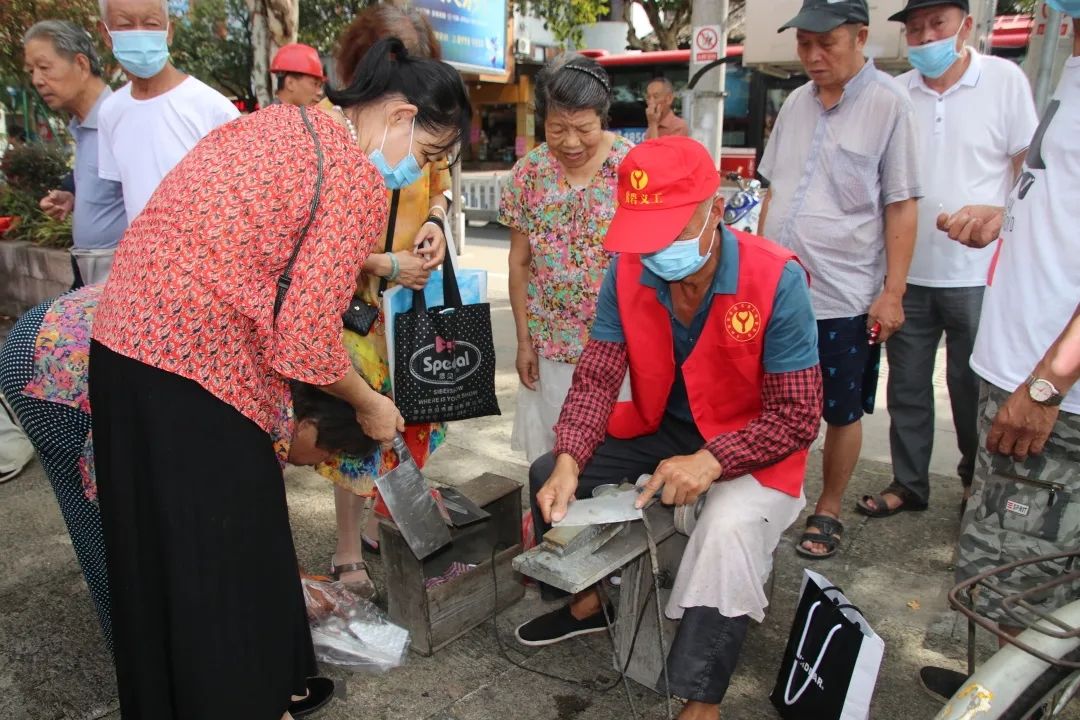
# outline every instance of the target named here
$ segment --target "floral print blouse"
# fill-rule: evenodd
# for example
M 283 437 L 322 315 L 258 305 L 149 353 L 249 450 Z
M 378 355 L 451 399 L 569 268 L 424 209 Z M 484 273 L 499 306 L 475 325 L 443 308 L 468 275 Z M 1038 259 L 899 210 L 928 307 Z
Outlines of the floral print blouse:
M 523 233 L 528 237 L 532 256 L 527 308 L 529 332 L 537 353 L 548 360 L 575 364 L 589 337 L 600 287 L 611 256 L 603 247 L 603 241 L 615 211 L 618 166 L 632 146 L 624 137 L 616 136 L 606 160 L 587 186 L 576 188 L 570 185 L 559 164 L 545 142 L 517 162 L 501 198 L 499 222 Z
M 308 219 L 317 176 L 314 145 L 296 106 L 276 105 L 221 126 L 202 139 L 164 179 L 122 239 L 91 330 L 94 339 L 122 355 L 195 382 L 273 435 L 278 430 L 283 412 L 291 413 L 288 379 L 325 386 L 341 379 L 352 366 L 341 341 L 341 313 L 348 307 L 364 259 L 385 232 L 387 214 L 386 187 L 378 171 L 336 121 L 316 107 L 307 111 L 325 155 L 319 207 L 292 269 L 292 283 L 276 318 L 273 313 L 278 280 Z
M 91 328 L 103 287 L 102 285 L 90 285 L 57 298 L 45 313 L 35 342 L 34 363 L 31 379 L 22 392 L 27 396 L 72 407 L 85 413 L 90 413 L 88 393 L 88 365 Z

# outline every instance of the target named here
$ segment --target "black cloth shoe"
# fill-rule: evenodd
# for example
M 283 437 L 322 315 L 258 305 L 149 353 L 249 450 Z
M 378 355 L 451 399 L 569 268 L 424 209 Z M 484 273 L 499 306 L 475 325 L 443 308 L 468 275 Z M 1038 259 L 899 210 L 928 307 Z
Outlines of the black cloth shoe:
M 578 636 L 607 631 L 603 612 L 598 612 L 582 620 L 578 620 L 571 614 L 569 604 L 560 608 L 520 625 L 515 631 L 516 640 L 523 645 L 536 647 L 550 645 Z M 609 617 L 613 618 L 610 606 L 607 610 Z
M 321 709 L 331 701 L 335 694 L 335 684 L 332 679 L 323 677 L 312 677 L 307 680 L 308 695 L 302 699 L 290 702 L 289 714 L 294 718 L 300 718 L 312 715 Z
M 925 666 L 920 668 L 918 674 L 919 684 L 933 698 L 943 703 L 951 699 L 956 692 L 961 689 L 968 677 L 965 673 L 934 666 Z

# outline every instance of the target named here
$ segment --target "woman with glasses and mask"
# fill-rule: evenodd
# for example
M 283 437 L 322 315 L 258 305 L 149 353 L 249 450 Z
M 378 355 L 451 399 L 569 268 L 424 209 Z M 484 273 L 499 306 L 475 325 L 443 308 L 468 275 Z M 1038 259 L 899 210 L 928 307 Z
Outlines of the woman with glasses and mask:
M 90 387 L 98 491 L 110 578 L 116 670 L 122 715 L 133 720 L 288 719 L 291 696 L 302 696 L 316 667 L 290 529 L 281 467 L 274 453 L 275 434 L 293 415 L 288 391 L 291 380 L 306 382 L 350 403 L 366 436 L 389 443 L 405 426 L 392 400 L 376 391 L 354 370 L 341 340 L 341 322 L 365 259 L 385 234 L 387 185 L 416 168 L 445 157 L 470 127 L 471 108 L 459 73 L 444 63 L 413 56 L 395 37 L 374 45 L 346 88 L 326 91 L 334 110 L 282 105 L 270 107 L 217 129 L 192 150 L 163 181 L 123 239 L 97 311 L 90 352 Z
M 353 304 L 365 314 L 346 313 L 343 343 L 357 372 L 375 389 L 384 394 L 392 392 L 385 322 L 380 312 L 383 291 L 398 285 L 414 290 L 423 290 L 433 269 L 442 263 L 446 250 L 445 229 L 448 203 L 444 193 L 450 186 L 450 175 L 445 162 L 423 164 L 418 175 L 403 177 L 401 187 L 388 186 L 387 194 L 393 217 L 384 234 L 368 257 L 357 283 Z M 329 574 L 362 597 L 373 599 L 377 591 L 361 553 L 363 545 L 377 553 L 377 517 L 364 509 L 374 491 L 374 479 L 396 466 L 397 456 L 392 448 L 378 448 L 365 455 L 339 454 L 315 469 L 333 483 L 338 542 L 329 562 Z M 419 11 L 379 2 L 361 12 L 343 33 L 337 60 L 338 77 L 352 78 L 369 50 L 380 40 L 391 36 L 401 39 L 411 56 L 441 59 L 440 44 L 427 20 Z M 446 440 L 446 423 L 407 424 L 403 437 L 416 463 L 422 468 L 432 453 Z

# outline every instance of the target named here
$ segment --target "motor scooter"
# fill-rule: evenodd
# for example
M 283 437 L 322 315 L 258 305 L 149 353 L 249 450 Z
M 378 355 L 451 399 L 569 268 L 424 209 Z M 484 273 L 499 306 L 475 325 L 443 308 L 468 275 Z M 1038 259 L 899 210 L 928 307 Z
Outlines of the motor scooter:
M 723 218 L 725 224 L 735 229 L 754 234 L 758 232 L 758 225 L 764 197 L 764 191 L 759 180 L 753 179 L 747 179 L 735 172 L 727 173 L 726 178 L 737 185 L 738 189 L 726 203 Z

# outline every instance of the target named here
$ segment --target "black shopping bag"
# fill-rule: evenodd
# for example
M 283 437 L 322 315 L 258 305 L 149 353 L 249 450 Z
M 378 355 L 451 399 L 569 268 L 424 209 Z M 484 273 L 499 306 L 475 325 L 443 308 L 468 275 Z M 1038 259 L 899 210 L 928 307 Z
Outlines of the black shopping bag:
M 870 627 L 858 609 L 847 601 L 842 592 L 820 574 L 805 569 L 801 595 L 775 686 L 769 698 L 785 720 L 864 720 L 869 717 L 869 709 L 884 651 L 884 642 Z
M 423 291 L 413 291 L 413 310 L 394 315 L 394 376 L 395 402 L 407 423 L 443 422 L 500 414 L 494 386 L 495 360 L 489 303 L 463 304 L 452 262 L 448 259 L 443 265 L 443 306 L 426 307 Z

